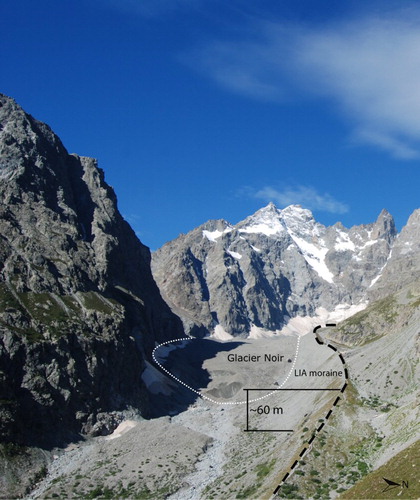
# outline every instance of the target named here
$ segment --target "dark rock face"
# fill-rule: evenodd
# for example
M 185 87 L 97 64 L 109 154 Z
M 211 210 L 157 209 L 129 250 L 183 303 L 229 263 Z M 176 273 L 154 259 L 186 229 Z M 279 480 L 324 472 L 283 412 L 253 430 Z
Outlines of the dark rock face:
M 69 431 L 90 433 L 104 426 L 97 419 L 106 412 L 119 411 L 132 407 L 148 414 L 147 393 L 139 380 L 144 364 L 156 342 L 179 337 L 183 332 L 181 323 L 164 302 L 151 274 L 149 249 L 142 245 L 118 211 L 114 191 L 105 183 L 103 174 L 93 159 L 70 155 L 50 128 L 24 112 L 12 99 L 0 94 L 0 437 L 4 440 L 20 441 L 25 444 L 44 444 L 61 436 L 65 440 Z
M 163 296 L 174 311 L 183 318 L 185 327 L 195 336 L 223 331 L 235 336 L 248 336 L 254 326 L 269 331 L 279 331 L 290 318 L 298 316 L 315 316 L 317 307 L 331 311 L 340 304 L 356 304 L 367 298 L 367 292 L 375 283 L 388 260 L 396 235 L 393 217 L 384 209 L 375 223 L 347 229 L 339 223 L 326 227 L 316 222 L 310 211 L 298 206 L 291 206 L 281 210 L 270 204 L 234 226 L 223 220 L 211 221 L 168 243 L 153 254 L 152 269 Z

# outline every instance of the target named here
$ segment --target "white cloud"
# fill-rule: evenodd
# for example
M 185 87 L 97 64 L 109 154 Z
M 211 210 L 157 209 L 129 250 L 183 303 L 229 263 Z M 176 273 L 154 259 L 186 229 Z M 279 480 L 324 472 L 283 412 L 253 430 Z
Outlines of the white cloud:
M 278 207 L 283 207 L 294 204 L 299 204 L 306 208 L 319 211 L 340 214 L 346 213 L 349 209 L 347 205 L 336 200 L 329 193 L 320 194 L 315 188 L 308 186 L 298 186 L 294 188 L 288 187 L 281 190 L 272 187 L 266 186 L 252 195 L 267 202 L 273 201 Z
M 252 40 L 210 44 L 195 54 L 195 64 L 199 63 L 202 69 L 220 84 L 231 90 L 251 97 L 279 102 L 288 99 L 319 96 L 333 99 L 347 118 L 351 120 L 353 141 L 368 143 L 387 151 L 399 158 L 408 159 L 420 157 L 420 7 L 338 23 L 327 28 L 312 28 L 276 23 L 259 23 L 258 38 L 254 34 Z
M 124 218 L 129 224 L 134 225 L 138 223 L 142 220 L 142 217 L 140 215 L 133 213 L 124 213 L 122 214 Z
M 379 148 L 389 152 L 396 158 L 409 160 L 419 158 L 420 154 L 419 150 L 409 144 L 408 141 L 398 139 L 397 137 L 392 136 L 392 133 L 382 132 L 379 127 L 370 127 L 370 129 L 356 129 L 352 136 L 352 140 L 357 143 L 358 142 L 367 143 L 378 146 Z
M 189 55 L 191 66 L 206 73 L 222 86 L 232 91 L 248 96 L 264 100 L 279 101 L 289 98 L 292 88 L 288 76 L 287 62 L 290 62 L 291 32 L 283 27 L 265 23 L 260 27 L 261 31 L 259 41 L 216 42 L 200 48 Z

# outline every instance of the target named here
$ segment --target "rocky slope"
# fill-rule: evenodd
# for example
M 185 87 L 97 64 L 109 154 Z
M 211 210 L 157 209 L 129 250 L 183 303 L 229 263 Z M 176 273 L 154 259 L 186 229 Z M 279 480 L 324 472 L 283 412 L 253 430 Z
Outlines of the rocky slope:
M 64 442 L 76 433 L 99 433 L 111 431 L 122 417 L 117 413 L 132 408 L 147 415 L 149 411 L 147 393 L 139 377 L 155 343 L 182 335 L 182 324 L 163 301 L 151 274 L 149 249 L 142 245 L 118 211 L 115 194 L 104 180 L 104 175 L 93 159 L 69 154 L 50 128 L 27 114 L 10 98 L 0 94 L 0 439 L 5 442 L 48 447 Z
M 272 203 L 234 226 L 223 220 L 211 221 L 168 243 L 152 255 L 152 271 L 164 297 L 173 310 L 183 318 L 185 327 L 194 335 L 215 334 L 222 337 L 228 334 L 236 336 L 258 335 L 263 330 L 274 332 L 282 329 L 291 317 L 315 316 L 318 307 L 330 311 L 342 304 L 357 304 L 367 299 L 367 293 L 375 284 L 389 259 L 397 233 L 392 216 L 383 209 L 375 223 L 347 228 L 340 223 L 327 227 L 315 221 L 311 212 L 296 205 L 279 210 Z M 406 249 L 405 243 L 398 243 Z
M 337 351 L 317 343 L 311 331 L 300 339 L 300 349 L 296 351 L 297 337 L 283 335 L 243 341 L 219 342 L 209 339 L 192 339 L 170 351 L 164 362 L 179 378 L 226 405 L 215 404 L 201 398 L 187 410 L 171 418 L 137 423 L 125 422 L 126 429 L 107 438 L 97 437 L 64 454 L 54 462 L 47 477 L 34 492 L 32 498 L 58 497 L 91 498 L 100 494 L 109 498 L 166 498 L 184 500 L 251 498 L 333 499 L 362 481 L 355 497 L 360 499 L 383 498 L 419 498 L 420 484 L 414 480 L 417 455 L 408 462 L 410 474 L 396 472 L 390 459 L 403 452 L 404 457 L 420 436 L 418 394 L 420 338 L 418 332 L 420 287 L 417 281 L 385 299 L 395 307 L 385 309 L 382 299 L 369 305 L 360 317 L 349 318 L 336 328 L 330 327 L 318 331 Z M 293 432 L 243 432 L 247 425 L 246 406 L 230 403 L 244 400 L 244 388 L 281 387 L 289 390 L 250 403 L 249 420 L 251 428 L 260 424 L 266 430 L 283 423 L 292 424 Z M 348 372 L 348 385 L 329 418 L 325 418 L 337 393 L 319 392 L 319 388 L 336 386 L 338 381 L 327 377 L 301 377 L 300 370 L 326 370 L 343 368 L 337 350 L 343 356 Z M 296 356 L 291 375 L 286 379 L 291 364 L 237 363 L 227 361 L 226 353 L 233 354 L 281 352 L 291 359 Z M 374 494 L 384 488 L 382 476 L 398 482 L 407 479 L 411 488 L 393 490 L 382 496 Z M 284 408 L 284 414 L 254 415 L 258 404 Z M 181 389 L 161 379 L 161 393 L 168 398 Z M 208 357 L 197 365 L 197 352 L 203 344 L 209 344 Z M 200 385 L 193 371 L 208 370 L 208 382 Z M 360 330 L 354 330 L 354 323 L 362 324 L 367 336 L 360 338 Z M 289 478 L 277 489 L 287 472 Z M 308 451 L 302 456 L 301 449 L 306 446 Z M 301 393 L 291 388 L 306 388 Z
M 418 327 L 420 319 L 420 280 L 412 280 L 409 284 L 399 287 L 399 291 L 372 303 L 363 311 L 342 322 L 337 329 L 325 329 L 321 335 L 336 346 L 344 355 L 348 367 L 350 384 L 345 396 L 345 402 L 327 428 L 324 436 L 319 442 L 315 442 L 310 457 L 300 462 L 293 476 L 279 491 L 279 498 L 333 498 L 344 492 L 343 498 L 369 499 L 374 498 L 418 498 L 420 493 L 420 482 L 414 467 L 418 467 L 418 455 L 409 454 L 411 449 L 418 449 L 420 434 L 420 418 L 418 384 L 420 377 L 420 336 Z M 383 477 L 398 482 L 400 487 L 384 491 L 386 487 Z M 405 467 L 396 467 L 394 459 L 401 455 L 406 457 Z M 402 481 L 410 481 L 409 489 L 401 487 Z

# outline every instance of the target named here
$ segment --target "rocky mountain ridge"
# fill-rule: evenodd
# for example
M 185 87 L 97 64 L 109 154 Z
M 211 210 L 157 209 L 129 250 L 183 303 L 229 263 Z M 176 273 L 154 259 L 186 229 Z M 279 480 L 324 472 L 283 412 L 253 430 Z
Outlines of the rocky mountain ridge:
M 407 280 L 411 279 L 407 258 L 412 259 L 412 265 L 418 268 L 417 251 L 420 240 L 418 228 L 418 211 L 413 214 L 405 228 L 397 235 L 393 217 L 384 209 L 374 223 L 346 228 L 340 223 L 327 227 L 317 222 L 310 211 L 295 204 L 280 210 L 271 203 L 234 226 L 223 220 L 212 220 L 166 244 L 152 255 L 152 271 L 163 296 L 174 312 L 181 316 L 188 332 L 198 336 L 212 334 L 220 337 L 258 335 L 282 330 L 291 318 L 316 316 L 320 309 L 328 311 L 364 303 L 371 298 L 381 298 L 386 291 L 389 280 L 399 284 L 391 275 L 406 270 Z
M 118 211 L 116 196 L 93 159 L 69 154 L 51 129 L 28 114 L 10 98 L 0 94 L 0 399 L 0 436 L 2 441 L 47 447 L 63 442 L 78 434 L 99 434 L 112 431 L 121 419 L 120 413 L 132 409 L 145 415 L 149 412 L 148 394 L 140 378 L 155 343 L 182 336 L 182 324 L 163 301 L 150 271 L 150 251 L 138 239 Z

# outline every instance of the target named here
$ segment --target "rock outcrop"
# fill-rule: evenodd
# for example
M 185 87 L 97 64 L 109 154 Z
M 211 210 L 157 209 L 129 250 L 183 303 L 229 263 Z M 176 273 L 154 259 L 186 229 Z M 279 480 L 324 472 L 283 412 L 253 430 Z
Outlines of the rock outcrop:
M 380 299 L 394 292 L 398 291 L 411 283 L 420 282 L 420 209 L 416 209 L 409 218 L 406 225 L 402 229 L 395 240 L 389 257 L 382 267 L 380 272 L 376 281 L 369 291 L 369 298 L 372 300 Z
M 148 415 L 148 397 L 140 379 L 141 373 L 155 343 L 182 336 L 182 324 L 163 301 L 151 273 L 149 249 L 140 242 L 118 211 L 116 196 L 93 159 L 69 154 L 50 128 L 27 114 L 10 98 L 0 94 L 0 436 L 1 440 L 28 445 L 51 446 L 68 439 L 71 433 L 108 433 L 118 422 L 118 412 L 133 408 Z

